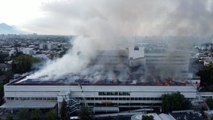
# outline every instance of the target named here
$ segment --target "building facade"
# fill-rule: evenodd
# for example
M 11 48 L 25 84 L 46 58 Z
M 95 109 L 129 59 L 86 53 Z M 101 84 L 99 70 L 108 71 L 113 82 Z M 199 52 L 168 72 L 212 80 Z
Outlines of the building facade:
M 93 108 L 94 112 L 101 112 L 103 107 L 108 108 L 103 110 L 106 112 L 117 112 L 122 111 L 122 109 L 142 108 L 146 107 L 159 106 L 161 105 L 161 96 L 165 94 L 170 94 L 178 91 L 185 96 L 188 100 L 193 100 L 197 98 L 197 92 L 195 87 L 186 85 L 187 86 L 152 86 L 130 85 L 77 85 L 79 84 L 71 85 L 50 85 L 40 84 L 20 85 L 16 85 L 11 83 L 4 86 L 5 102 L 1 107 L 2 108 L 16 109 L 17 108 L 44 108 L 42 109 L 52 108 L 56 106 L 60 107 L 61 102 L 65 99 L 71 106 L 76 107 L 75 105 L 86 104 Z

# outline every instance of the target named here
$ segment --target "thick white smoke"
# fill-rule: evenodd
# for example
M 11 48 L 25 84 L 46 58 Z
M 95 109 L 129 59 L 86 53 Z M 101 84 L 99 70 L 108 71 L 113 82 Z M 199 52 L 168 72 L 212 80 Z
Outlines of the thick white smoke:
M 35 20 L 25 26 L 27 30 L 28 29 L 32 31 L 44 34 L 67 34 L 88 35 L 97 36 L 95 35 L 106 37 L 109 33 L 113 35 L 112 33 L 120 35 L 122 34 L 133 35 L 145 36 L 156 35 L 160 36 L 165 35 L 174 35 L 178 36 L 180 35 L 184 36 L 191 35 L 211 35 L 213 26 L 212 26 L 211 22 L 213 19 L 212 8 L 213 4 L 212 0 L 162 0 L 97 0 L 61 0 L 57 2 L 48 3 L 44 4 L 42 8 L 44 12 L 44 17 Z
M 44 33 L 71 34 L 78 36 L 73 44 L 73 49 L 60 59 L 58 59 L 48 64 L 42 69 L 28 78 L 35 78 L 48 75 L 49 78 L 57 78 L 69 73 L 80 73 L 90 62 L 90 60 L 96 56 L 98 50 L 117 49 L 119 45 L 134 43 L 134 36 L 151 36 L 155 35 L 160 36 L 203 36 L 212 34 L 213 27 L 212 23 L 213 19 L 212 6 L 212 2 L 208 0 L 65 0 L 46 4 L 42 7 L 46 12 L 46 17 L 40 18 L 32 22 L 35 23 L 27 26 L 27 27 L 33 31 L 40 31 Z

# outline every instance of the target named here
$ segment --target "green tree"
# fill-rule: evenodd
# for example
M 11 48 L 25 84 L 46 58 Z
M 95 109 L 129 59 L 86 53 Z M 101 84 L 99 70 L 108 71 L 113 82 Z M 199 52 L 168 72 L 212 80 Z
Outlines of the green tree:
M 210 99 L 210 98 L 206 100 L 206 102 L 209 108 L 212 109 L 213 109 L 213 99 Z
M 201 79 L 200 83 L 200 87 L 202 87 L 206 89 L 206 90 L 213 91 L 213 64 L 208 64 L 210 65 L 205 66 L 200 70 L 199 71 L 197 74 L 199 77 L 200 75 L 200 81 Z
M 142 120 L 154 120 L 153 116 L 151 116 L 143 115 L 142 118 Z
M 46 113 L 46 115 L 45 120 L 57 120 L 57 114 L 56 110 L 52 110 Z
M 6 58 L 10 55 L 0 52 L 0 63 L 4 63 Z
M 61 105 L 60 116 L 61 114 L 61 119 L 64 120 L 69 120 L 69 118 L 70 120 L 67 106 L 67 102 L 64 100 L 63 100 Z
M 17 120 L 30 120 L 30 115 L 31 115 L 28 109 L 24 109 L 20 110 L 17 114 Z
M 3 100 L 4 94 L 4 89 L 3 85 L 0 85 L 0 104 L 1 106 L 4 102 L 4 98 Z
M 13 116 L 9 115 L 8 115 L 6 119 L 7 120 L 13 120 Z
M 31 119 L 34 120 L 41 120 L 42 118 L 42 112 L 38 109 L 34 109 L 36 110 L 31 111 Z
M 93 120 L 94 118 L 92 110 L 88 107 L 86 106 L 81 106 L 80 110 L 79 115 L 80 120 Z
M 28 71 L 32 70 L 32 68 L 33 64 L 39 62 L 39 61 L 38 59 L 33 57 L 29 55 L 19 55 L 19 56 L 14 59 L 16 60 L 14 60 L 12 65 L 13 71 L 13 72 L 21 74 L 21 73 L 30 72 Z
M 166 112 L 170 112 L 174 110 L 183 110 L 190 109 L 192 105 L 191 106 L 191 102 L 184 97 L 185 96 L 179 93 L 181 92 L 177 92 L 177 93 L 170 94 L 166 94 L 162 96 L 162 111 L 168 113 Z

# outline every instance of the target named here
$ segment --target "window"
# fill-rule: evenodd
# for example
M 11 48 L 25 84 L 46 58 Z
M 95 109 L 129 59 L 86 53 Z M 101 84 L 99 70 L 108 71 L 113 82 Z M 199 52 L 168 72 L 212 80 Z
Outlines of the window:
M 98 92 L 99 96 L 119 96 L 117 95 L 122 96 L 130 96 L 130 93 L 128 92 L 99 92 L 99 94 Z
M 137 47 L 134 47 L 135 52 L 136 51 L 139 51 L 139 47 L 135 46 Z

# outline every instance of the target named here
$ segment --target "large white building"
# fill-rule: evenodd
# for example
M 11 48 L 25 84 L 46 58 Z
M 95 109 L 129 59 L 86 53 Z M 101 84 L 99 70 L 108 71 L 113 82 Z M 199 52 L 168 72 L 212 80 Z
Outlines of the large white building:
M 19 83 L 18 81 L 14 81 L 4 86 L 5 102 L 1 107 L 4 108 L 9 108 L 13 109 L 20 108 L 52 108 L 58 105 L 60 109 L 60 104 L 62 101 L 64 99 L 70 102 L 70 106 L 74 106 L 78 104 L 87 104 L 93 108 L 94 112 L 117 112 L 123 109 L 136 108 L 140 108 L 154 106 L 159 106 L 161 103 L 161 96 L 164 94 L 168 94 L 173 93 L 178 91 L 182 94 L 188 99 L 193 100 L 197 98 L 197 93 L 196 88 L 190 85 L 180 86 L 155 86 L 133 85 L 95 85 L 89 84 L 85 85 L 73 84 L 68 84 L 52 83 L 48 82 L 44 83 Z
M 44 81 L 40 80 L 33 80 L 29 79 L 23 82 L 22 79 L 12 81 L 4 86 L 5 103 L 0 107 L 13 109 L 20 108 L 52 108 L 56 106 L 60 107 L 61 102 L 65 99 L 69 103 L 71 112 L 77 109 L 78 105 L 82 104 L 86 104 L 93 108 L 94 112 L 117 112 L 133 108 L 137 109 L 138 108 L 150 107 L 154 106 L 159 107 L 161 104 L 161 96 L 165 94 L 170 94 L 175 92 L 179 92 L 184 95 L 187 99 L 192 100 L 197 99 L 197 92 L 196 87 L 190 84 L 185 82 L 181 82 L 176 84 L 175 80 L 171 82 L 170 80 L 168 84 L 143 83 L 142 81 L 134 82 L 136 78 L 131 76 L 134 75 L 139 75 L 138 79 L 140 80 L 143 75 L 143 71 L 139 71 L 137 66 L 142 67 L 150 65 L 158 64 L 162 64 L 163 61 L 165 61 L 165 53 L 162 58 L 162 55 L 148 54 L 144 53 L 144 48 L 140 47 L 133 48 L 128 48 L 129 52 L 122 51 L 111 54 L 105 52 L 99 56 L 97 61 L 100 61 L 98 65 L 103 65 L 108 66 L 109 69 L 113 68 L 116 72 L 115 74 L 119 76 L 121 73 L 118 69 L 118 63 L 124 64 L 124 67 L 128 66 L 133 67 L 132 73 L 130 76 L 132 77 L 123 77 L 129 80 L 121 80 L 121 78 L 116 78 L 117 82 L 110 82 L 105 79 L 101 81 L 91 82 L 89 80 L 81 79 L 73 80 L 75 77 L 69 76 L 64 79 Z M 178 63 L 178 57 L 175 59 L 171 59 L 175 65 L 181 65 L 185 66 L 185 59 Z M 113 64 L 107 63 L 113 59 Z M 105 58 L 109 55 L 109 60 Z M 127 70 L 127 75 L 131 74 Z M 120 59 L 116 58 L 117 54 Z M 138 69 L 135 72 L 134 69 Z M 95 64 L 96 62 L 92 63 Z

